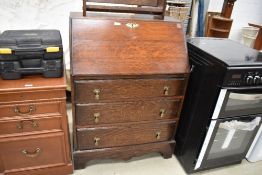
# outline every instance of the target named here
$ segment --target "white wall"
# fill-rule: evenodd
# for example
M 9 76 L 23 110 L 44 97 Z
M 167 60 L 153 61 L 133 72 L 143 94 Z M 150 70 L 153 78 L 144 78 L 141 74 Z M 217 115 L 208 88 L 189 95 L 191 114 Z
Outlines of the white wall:
M 81 11 L 82 7 L 82 0 L 0 0 L 0 31 L 16 29 L 58 29 L 61 31 L 63 42 L 65 57 L 67 67 L 69 68 L 69 15 L 70 11 Z
M 237 0 L 234 7 L 232 15 L 233 20 L 234 19 L 232 27 L 229 38 L 234 40 L 241 41 L 242 37 L 242 28 L 249 25 L 247 24 L 250 23 L 262 24 L 262 0 Z
M 233 23 L 230 34 L 229 38 L 236 41 L 242 41 L 242 28 L 249 25 L 247 24 L 249 23 L 253 23 L 262 24 L 262 0 L 237 0 L 235 3 L 231 18 L 234 20 Z M 208 11 L 221 12 L 224 0 L 210 0 Z

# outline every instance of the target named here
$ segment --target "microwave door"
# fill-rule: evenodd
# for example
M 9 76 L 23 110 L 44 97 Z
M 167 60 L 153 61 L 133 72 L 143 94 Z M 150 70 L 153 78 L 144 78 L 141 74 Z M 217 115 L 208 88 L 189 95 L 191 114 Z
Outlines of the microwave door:
M 211 121 L 204 143 L 202 147 L 195 166 L 195 170 L 199 169 L 214 167 L 240 162 L 245 156 L 256 134 L 258 129 L 261 124 L 261 116 L 253 117 L 246 116 L 244 117 L 240 117 L 228 119 L 220 119 Z

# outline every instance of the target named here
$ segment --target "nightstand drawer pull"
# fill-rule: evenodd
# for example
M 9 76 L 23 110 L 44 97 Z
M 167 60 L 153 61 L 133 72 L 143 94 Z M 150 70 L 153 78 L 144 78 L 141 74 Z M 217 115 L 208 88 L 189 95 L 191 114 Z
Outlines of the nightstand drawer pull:
M 40 148 L 36 148 L 37 149 L 33 152 L 30 152 L 26 150 L 25 149 L 21 151 L 23 155 L 25 155 L 27 157 L 31 157 L 32 158 L 36 157 L 40 154 L 41 150 Z
M 98 146 L 99 144 L 100 138 L 96 137 L 95 136 L 94 141 L 95 146 Z
M 165 114 L 165 109 L 160 109 L 160 117 L 163 118 Z
M 23 112 L 22 113 L 19 107 L 20 106 L 15 106 L 14 111 L 15 113 L 21 116 L 32 115 L 34 111 L 35 113 L 36 109 L 35 105 L 29 105 L 28 110 L 29 111 Z
M 39 127 L 39 124 L 33 120 L 24 120 L 26 121 L 21 121 L 17 124 L 17 128 L 19 129 L 23 129 L 25 124 L 28 123 L 33 127 L 31 128 L 35 128 Z
M 99 100 L 100 96 L 100 89 L 94 89 L 93 91 L 95 95 L 95 99 L 98 100 Z
M 156 132 L 156 139 L 159 140 L 160 138 L 160 136 L 161 132 Z
M 100 122 L 99 121 L 100 113 L 94 113 L 95 124 L 96 123 Z
M 169 90 L 170 88 L 168 86 L 164 86 L 164 95 L 167 96 L 169 95 Z

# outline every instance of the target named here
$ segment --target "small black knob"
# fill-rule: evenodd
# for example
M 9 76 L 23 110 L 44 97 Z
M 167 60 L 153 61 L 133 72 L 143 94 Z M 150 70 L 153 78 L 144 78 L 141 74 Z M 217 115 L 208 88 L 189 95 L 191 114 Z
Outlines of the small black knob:
M 250 85 L 253 83 L 253 76 L 249 76 L 246 78 L 246 82 L 249 86 Z
M 256 75 L 254 78 L 254 84 L 256 85 L 260 84 L 261 78 L 260 76 Z

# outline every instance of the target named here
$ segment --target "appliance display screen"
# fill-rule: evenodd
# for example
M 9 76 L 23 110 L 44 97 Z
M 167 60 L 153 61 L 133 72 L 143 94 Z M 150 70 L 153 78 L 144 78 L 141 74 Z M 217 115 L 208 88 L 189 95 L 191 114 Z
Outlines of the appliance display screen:
M 234 79 L 241 79 L 241 74 L 233 74 L 232 77 Z

